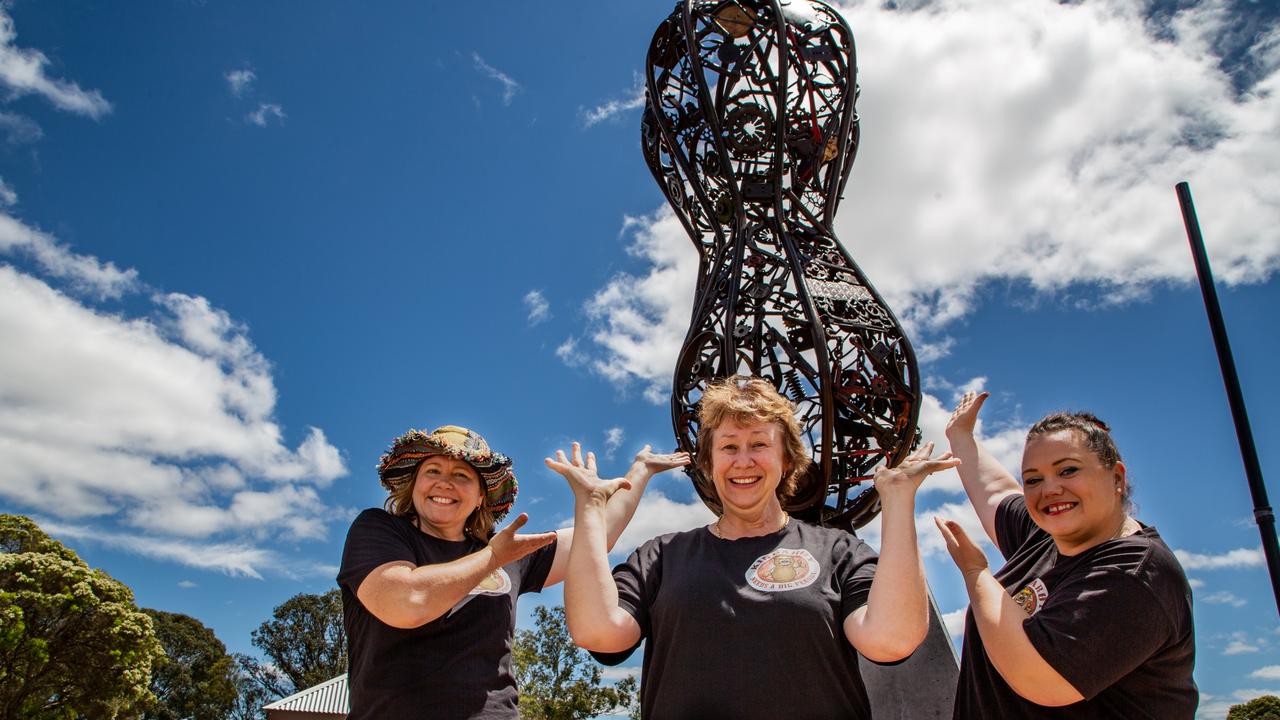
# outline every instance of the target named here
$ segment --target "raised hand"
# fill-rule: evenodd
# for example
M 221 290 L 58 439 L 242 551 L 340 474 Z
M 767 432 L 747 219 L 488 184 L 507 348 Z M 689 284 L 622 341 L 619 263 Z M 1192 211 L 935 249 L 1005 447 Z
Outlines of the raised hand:
M 571 457 L 566 457 L 563 450 L 556 450 L 556 459 L 548 458 L 544 460 L 546 465 L 566 479 L 578 501 L 596 501 L 603 504 L 618 490 L 631 487 L 631 483 L 624 478 L 602 480 L 598 475 L 595 454 L 587 451 L 584 459 L 579 442 L 572 442 Z
M 688 465 L 691 459 L 688 453 L 683 451 L 663 454 L 652 453 L 650 445 L 645 445 L 637 454 L 634 459 L 633 468 L 637 465 L 643 465 L 646 471 L 651 475 L 656 474 L 672 469 Z
M 977 393 L 973 391 L 969 391 L 962 396 L 947 424 L 945 432 L 949 439 L 954 436 L 972 436 L 975 430 L 977 416 L 989 394 L 985 392 Z
M 882 498 L 895 492 L 909 490 L 914 493 L 929 474 L 959 466 L 960 460 L 952 456 L 952 452 L 947 452 L 936 458 L 930 459 L 935 443 L 929 442 L 909 455 L 898 465 L 892 468 L 882 466 L 876 470 L 873 480 L 877 491 Z
M 988 562 L 985 554 L 969 537 L 962 527 L 954 521 L 935 518 L 935 522 L 943 537 L 950 555 L 957 566 L 966 578 L 980 572 L 988 567 Z
M 529 516 L 525 513 L 521 513 L 506 527 L 491 538 L 489 544 L 490 549 L 500 565 L 506 565 L 530 553 L 551 543 L 558 535 L 554 532 L 550 532 L 530 534 L 518 534 L 517 530 L 527 523 Z

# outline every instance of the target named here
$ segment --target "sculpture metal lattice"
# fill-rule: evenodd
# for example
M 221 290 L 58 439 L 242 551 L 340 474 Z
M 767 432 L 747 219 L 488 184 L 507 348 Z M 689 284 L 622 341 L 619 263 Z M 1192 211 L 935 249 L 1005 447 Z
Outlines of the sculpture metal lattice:
M 695 451 L 697 434 L 696 405 L 709 381 L 743 371 L 767 378 L 796 403 L 801 424 L 814 451 L 813 478 L 787 508 L 802 517 L 849 528 L 861 527 L 879 511 L 878 498 L 869 480 L 876 464 L 901 460 L 915 442 L 920 389 L 914 353 L 892 313 L 833 234 L 831 226 L 859 141 L 855 52 L 851 30 L 837 13 L 817 0 L 683 0 L 657 30 L 648 53 L 642 144 L 646 161 L 700 253 L 699 276 L 690 328 L 677 362 L 672 403 L 673 421 L 681 449 Z M 704 503 L 719 511 L 709 480 L 694 468 L 689 472 Z

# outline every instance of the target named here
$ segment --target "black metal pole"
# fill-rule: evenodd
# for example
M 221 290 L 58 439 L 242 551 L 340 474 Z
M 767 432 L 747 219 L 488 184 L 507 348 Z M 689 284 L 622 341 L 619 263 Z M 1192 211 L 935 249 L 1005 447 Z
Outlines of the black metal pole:
M 1254 506 L 1254 517 L 1260 531 L 1264 553 L 1278 610 L 1280 612 L 1280 544 L 1277 540 L 1275 517 L 1269 503 L 1240 385 L 1202 237 L 1192 201 L 1188 182 L 1177 183 L 1176 189 L 1217 353 Z

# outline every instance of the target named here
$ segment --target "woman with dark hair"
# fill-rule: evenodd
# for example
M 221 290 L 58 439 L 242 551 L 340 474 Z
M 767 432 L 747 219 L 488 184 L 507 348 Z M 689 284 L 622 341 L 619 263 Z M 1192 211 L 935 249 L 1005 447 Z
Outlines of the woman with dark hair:
M 961 399 L 946 429 L 952 452 L 962 460 L 958 474 L 986 532 L 1007 562 L 993 575 L 982 552 L 955 521 L 937 521 L 952 556 L 963 574 L 970 599 L 954 718 L 1007 718 L 1191 720 L 1199 697 L 1192 675 L 1195 660 L 1190 588 L 1180 564 L 1156 531 L 1132 517 L 1131 489 L 1125 466 L 1107 425 L 1089 413 L 1054 413 L 1030 428 L 1022 457 L 1021 486 L 974 438 L 975 421 L 987 394 L 968 393 Z
M 563 580 L 574 533 L 572 528 L 536 534 L 516 533 L 529 519 L 523 513 L 502 531 L 493 532 L 514 501 L 518 488 L 509 457 L 492 451 L 481 435 L 460 426 L 443 426 L 429 433 L 413 429 L 396 439 L 377 467 L 382 485 L 390 492 L 383 509 L 367 509 L 358 516 L 348 533 L 339 575 L 349 647 L 350 720 L 394 718 L 516 718 L 517 691 L 510 667 L 517 596 L 536 591 Z M 628 473 L 626 490 L 616 494 L 604 512 L 605 540 L 611 546 L 633 514 L 647 481 L 655 473 L 688 463 L 687 455 L 653 455 L 645 446 Z M 572 461 L 582 464 L 581 450 L 575 442 Z
M 875 662 L 900 661 L 916 649 L 927 631 L 928 603 L 914 525 L 914 496 L 925 475 L 957 464 L 946 456 L 930 461 L 928 445 L 893 469 L 879 469 L 874 479 L 882 504 L 882 540 L 880 557 L 852 533 L 795 520 L 783 509 L 790 497 L 800 491 L 811 459 L 803 444 L 792 404 L 764 379 L 736 375 L 710 386 L 700 400 L 697 463 L 711 480 L 722 511 L 715 523 L 689 531 L 664 535 L 646 542 L 610 574 L 606 550 L 607 504 L 614 493 L 627 486 L 626 479 L 601 481 L 593 469 L 548 459 L 547 464 L 568 479 L 575 493 L 576 536 L 564 593 L 569 631 L 580 646 L 618 662 L 645 639 L 641 695 L 642 715 L 665 718 L 868 718 L 871 711 L 856 659 L 859 652 Z

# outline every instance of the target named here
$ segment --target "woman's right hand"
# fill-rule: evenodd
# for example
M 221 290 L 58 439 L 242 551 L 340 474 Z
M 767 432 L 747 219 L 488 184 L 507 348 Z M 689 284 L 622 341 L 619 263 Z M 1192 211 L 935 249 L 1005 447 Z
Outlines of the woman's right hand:
M 945 520 L 935 517 L 935 522 L 944 539 L 948 552 L 966 580 L 988 568 L 988 561 L 984 552 L 970 538 L 963 528 L 957 522 L 950 520 Z
M 548 458 L 544 459 L 545 465 L 566 478 L 578 502 L 593 501 L 603 506 L 611 496 L 619 490 L 631 487 L 631 483 L 624 478 L 602 480 L 598 475 L 594 453 L 587 452 L 584 461 L 580 444 L 574 441 L 571 451 L 571 458 L 567 458 L 562 450 L 556 450 L 556 459 Z
M 978 414 L 985 401 L 989 396 L 988 392 L 977 393 L 973 391 L 969 391 L 962 396 L 947 424 L 945 433 L 948 438 L 957 437 L 972 437 L 974 433 Z
M 551 543 L 557 536 L 556 531 L 531 534 L 518 534 L 516 531 L 527 523 L 528 515 L 522 512 L 504 529 L 492 536 L 489 543 L 489 547 L 499 565 L 506 565 Z

